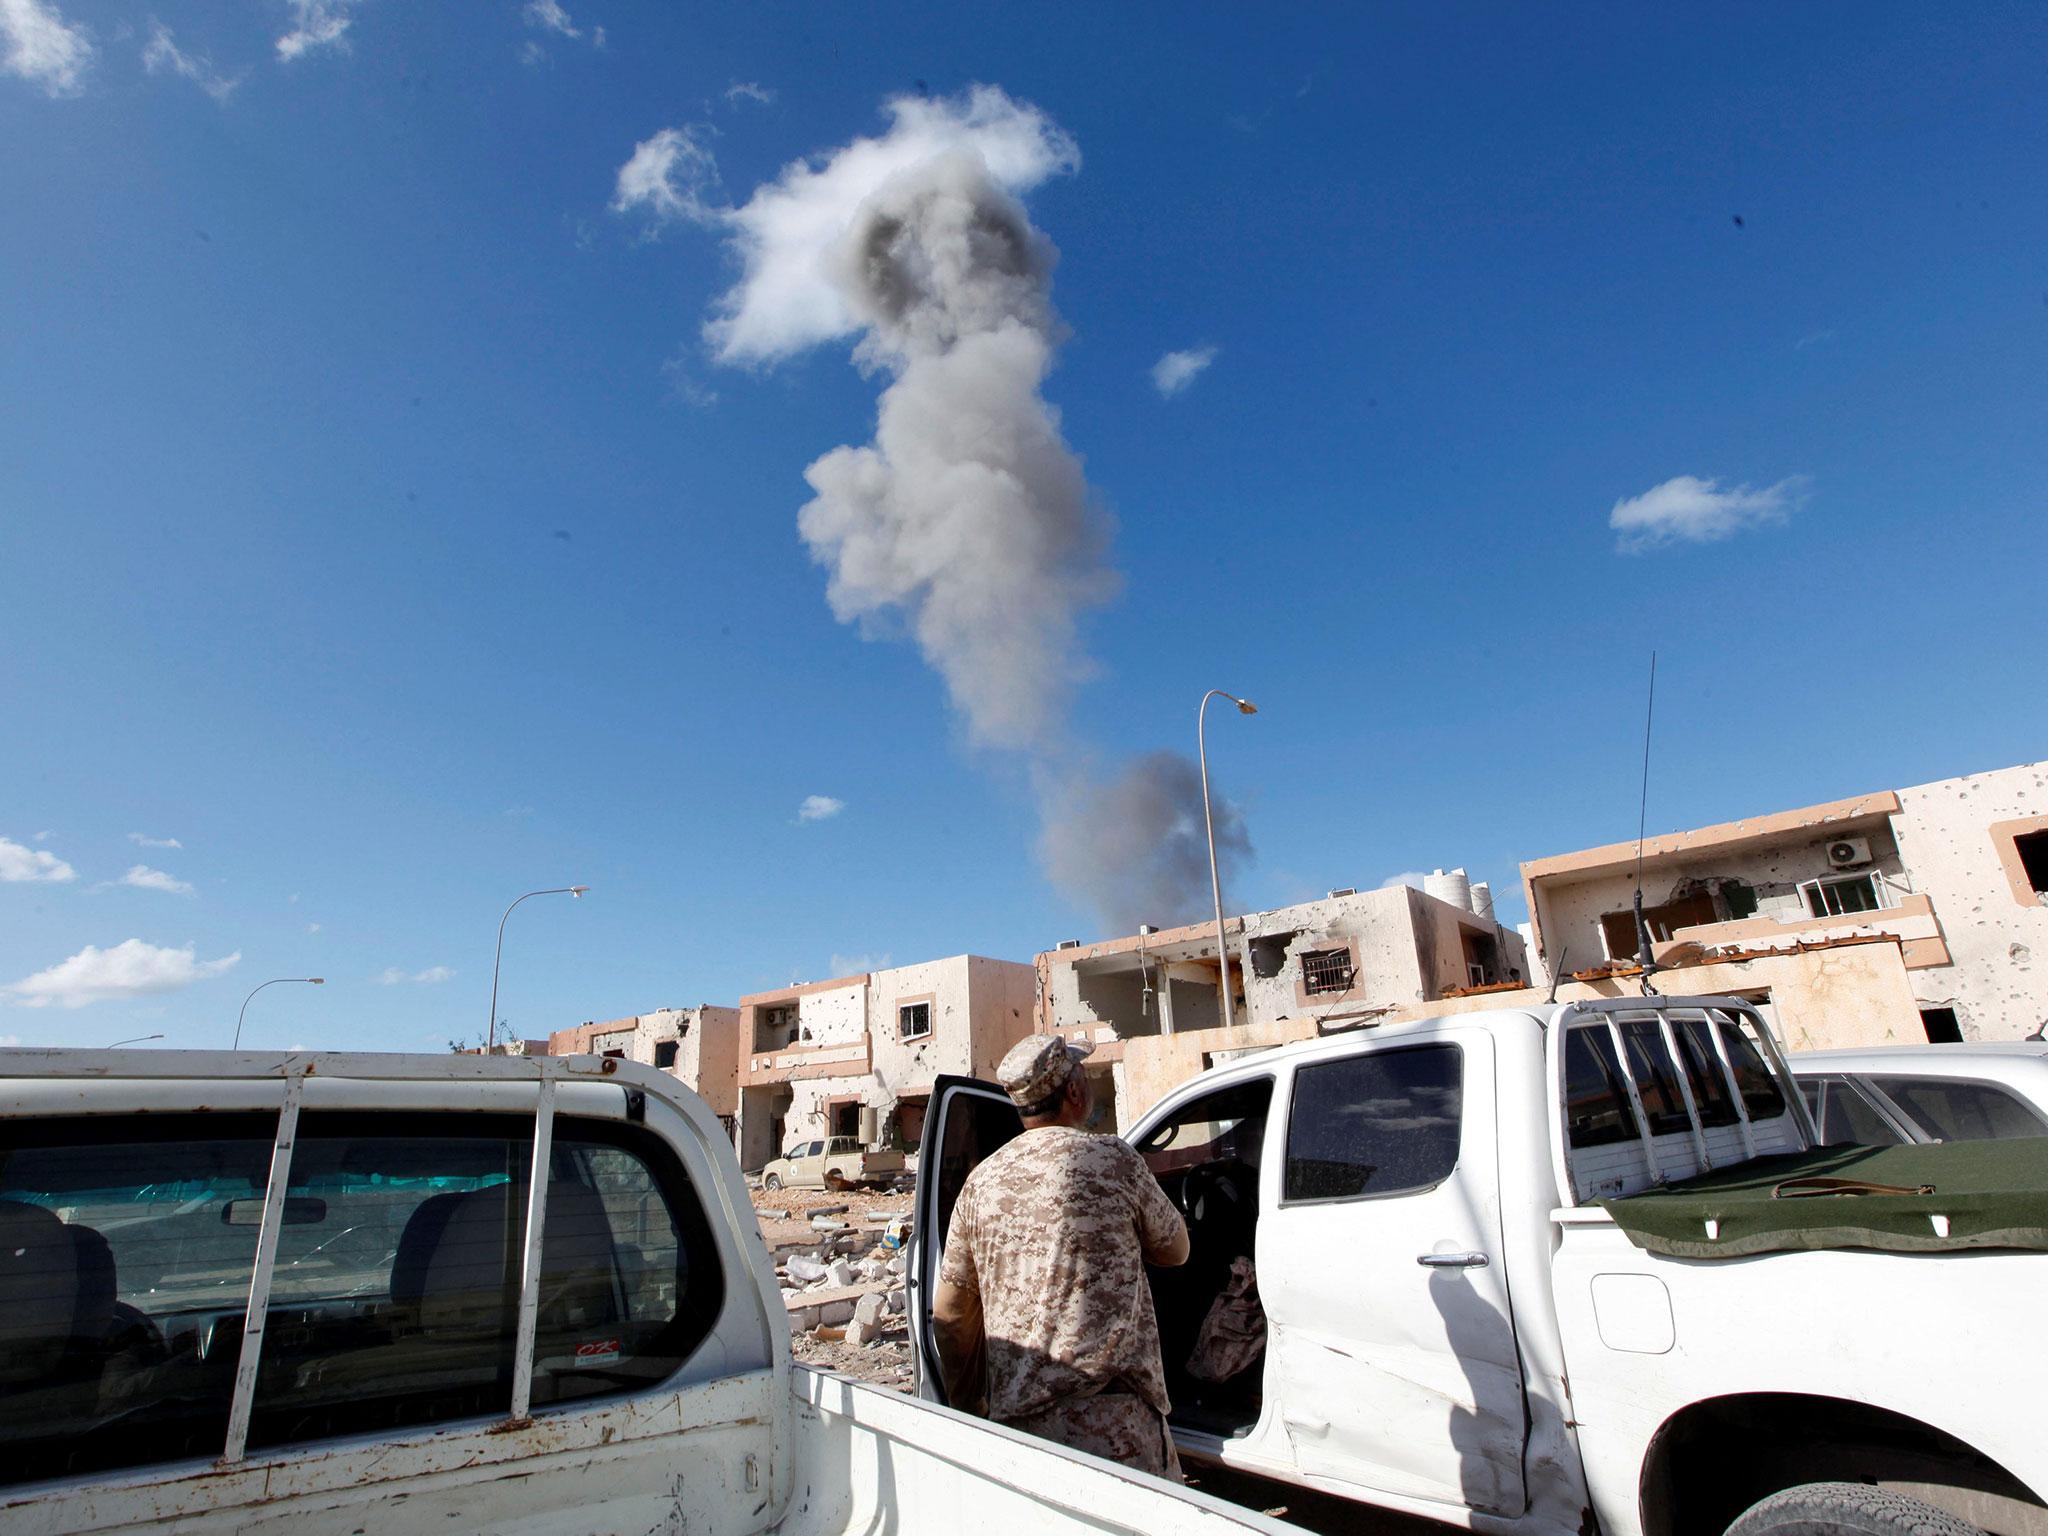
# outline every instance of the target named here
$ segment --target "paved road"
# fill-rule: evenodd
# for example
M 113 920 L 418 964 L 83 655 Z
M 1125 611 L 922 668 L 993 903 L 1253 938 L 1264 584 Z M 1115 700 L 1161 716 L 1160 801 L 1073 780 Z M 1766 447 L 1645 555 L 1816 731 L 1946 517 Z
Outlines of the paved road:
M 1421 1518 L 1389 1513 L 1322 1493 L 1190 1460 L 1187 1464 L 1189 1486 L 1284 1520 L 1325 1536 L 1443 1536 L 1457 1528 Z

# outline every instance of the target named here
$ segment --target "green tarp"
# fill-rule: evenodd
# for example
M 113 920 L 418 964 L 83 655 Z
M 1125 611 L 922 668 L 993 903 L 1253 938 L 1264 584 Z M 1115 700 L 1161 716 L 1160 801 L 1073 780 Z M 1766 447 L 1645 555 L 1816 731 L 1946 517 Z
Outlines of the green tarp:
M 1661 1255 L 1702 1259 L 1731 1258 L 1776 1251 L 1846 1248 L 1925 1252 L 1994 1248 L 2048 1251 L 2048 1137 L 1883 1147 L 1833 1146 L 1765 1157 L 1634 1195 L 1599 1201 L 1637 1246 Z M 1932 1193 L 1824 1193 L 1790 1198 L 1799 1181 L 1818 1179 L 1918 1190 L 1931 1185 Z

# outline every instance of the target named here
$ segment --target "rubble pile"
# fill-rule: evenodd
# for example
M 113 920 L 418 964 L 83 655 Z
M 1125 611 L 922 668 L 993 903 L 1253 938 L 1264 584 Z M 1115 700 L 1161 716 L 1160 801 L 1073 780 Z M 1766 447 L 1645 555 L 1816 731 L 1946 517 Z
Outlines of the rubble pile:
M 901 1390 L 911 1387 L 905 1287 L 910 1211 L 902 1195 L 783 1190 L 751 1192 L 763 1239 L 770 1251 L 790 1321 L 793 1353 L 799 1363 Z

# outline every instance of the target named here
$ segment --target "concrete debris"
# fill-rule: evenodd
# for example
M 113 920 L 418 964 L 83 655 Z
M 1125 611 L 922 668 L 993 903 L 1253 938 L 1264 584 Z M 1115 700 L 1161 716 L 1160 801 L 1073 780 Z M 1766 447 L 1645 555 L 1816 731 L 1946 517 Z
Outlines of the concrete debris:
M 790 1279 L 806 1284 L 822 1281 L 827 1277 L 828 1266 L 812 1258 L 799 1255 L 789 1259 L 785 1267 Z
M 855 1279 L 853 1267 L 842 1257 L 825 1266 L 825 1276 L 832 1286 L 842 1288 L 852 1285 Z
M 846 1326 L 843 1336 L 845 1342 L 856 1347 L 862 1347 L 874 1341 L 878 1335 L 878 1326 L 873 1323 L 863 1322 L 856 1311 L 854 1319 Z
M 907 1304 L 907 1292 L 901 1288 L 887 1293 L 885 1301 L 886 1311 L 892 1315 L 900 1315 L 906 1312 Z
M 872 1328 L 878 1325 L 886 1309 L 885 1297 L 880 1292 L 871 1292 L 859 1298 L 855 1305 L 854 1319 L 857 1324 L 867 1328 Z

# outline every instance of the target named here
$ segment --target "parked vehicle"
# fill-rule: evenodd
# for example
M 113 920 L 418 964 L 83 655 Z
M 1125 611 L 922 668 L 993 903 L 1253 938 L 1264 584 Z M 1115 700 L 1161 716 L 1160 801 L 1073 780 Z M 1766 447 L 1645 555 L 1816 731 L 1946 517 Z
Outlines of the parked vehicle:
M 1873 1145 L 2048 1136 L 2048 1042 L 2019 1041 L 1930 1044 L 1798 1053 L 1788 1058 L 1824 1141 L 1847 1141 Z
M 1288 1528 L 1209 1498 L 878 1388 L 792 1366 L 786 1312 L 726 1134 L 697 1097 L 664 1072 L 611 1059 L 0 1050 L 0 1529 L 14 1536 L 88 1532 L 573 1536 L 589 1533 L 816 1536 L 885 1531 L 951 1536 L 967 1509 L 991 1531 L 1281 1533 Z
M 2019 1142 L 1994 1154 L 2022 1159 L 2029 1230 L 2015 1237 L 1996 1198 L 1973 1218 L 1900 1195 L 1775 1200 L 1813 1170 L 1893 1157 L 1984 1161 L 1981 1149 L 1823 1149 L 1764 1019 L 1738 1000 L 1647 998 L 1461 1014 L 1282 1046 L 1205 1071 L 1164 1098 L 1128 1134 L 1190 1223 L 1192 1258 L 1151 1276 L 1181 1453 L 1481 1531 L 1603 1536 L 2048 1529 L 2048 1443 L 2039 1434 L 2048 1333 L 2038 1302 L 2048 1278 L 2048 1241 L 2048 1155 Z M 973 1165 L 1021 1129 L 1011 1104 L 992 1086 L 952 1077 L 935 1085 L 922 1153 L 909 1278 L 920 1393 L 940 1397 L 927 1313 L 953 1202 Z M 1230 1371 L 1249 1321 L 1265 1345 L 1250 1367 Z M 1702 1177 L 1754 1187 L 1683 1204 Z M 1264 1317 L 1244 1305 L 1251 1279 Z
M 864 1150 L 856 1137 L 842 1136 L 796 1144 L 766 1165 L 762 1173 L 763 1187 L 772 1190 L 785 1187 L 838 1189 L 854 1187 L 884 1187 L 894 1182 L 904 1171 L 905 1161 L 902 1152 Z

